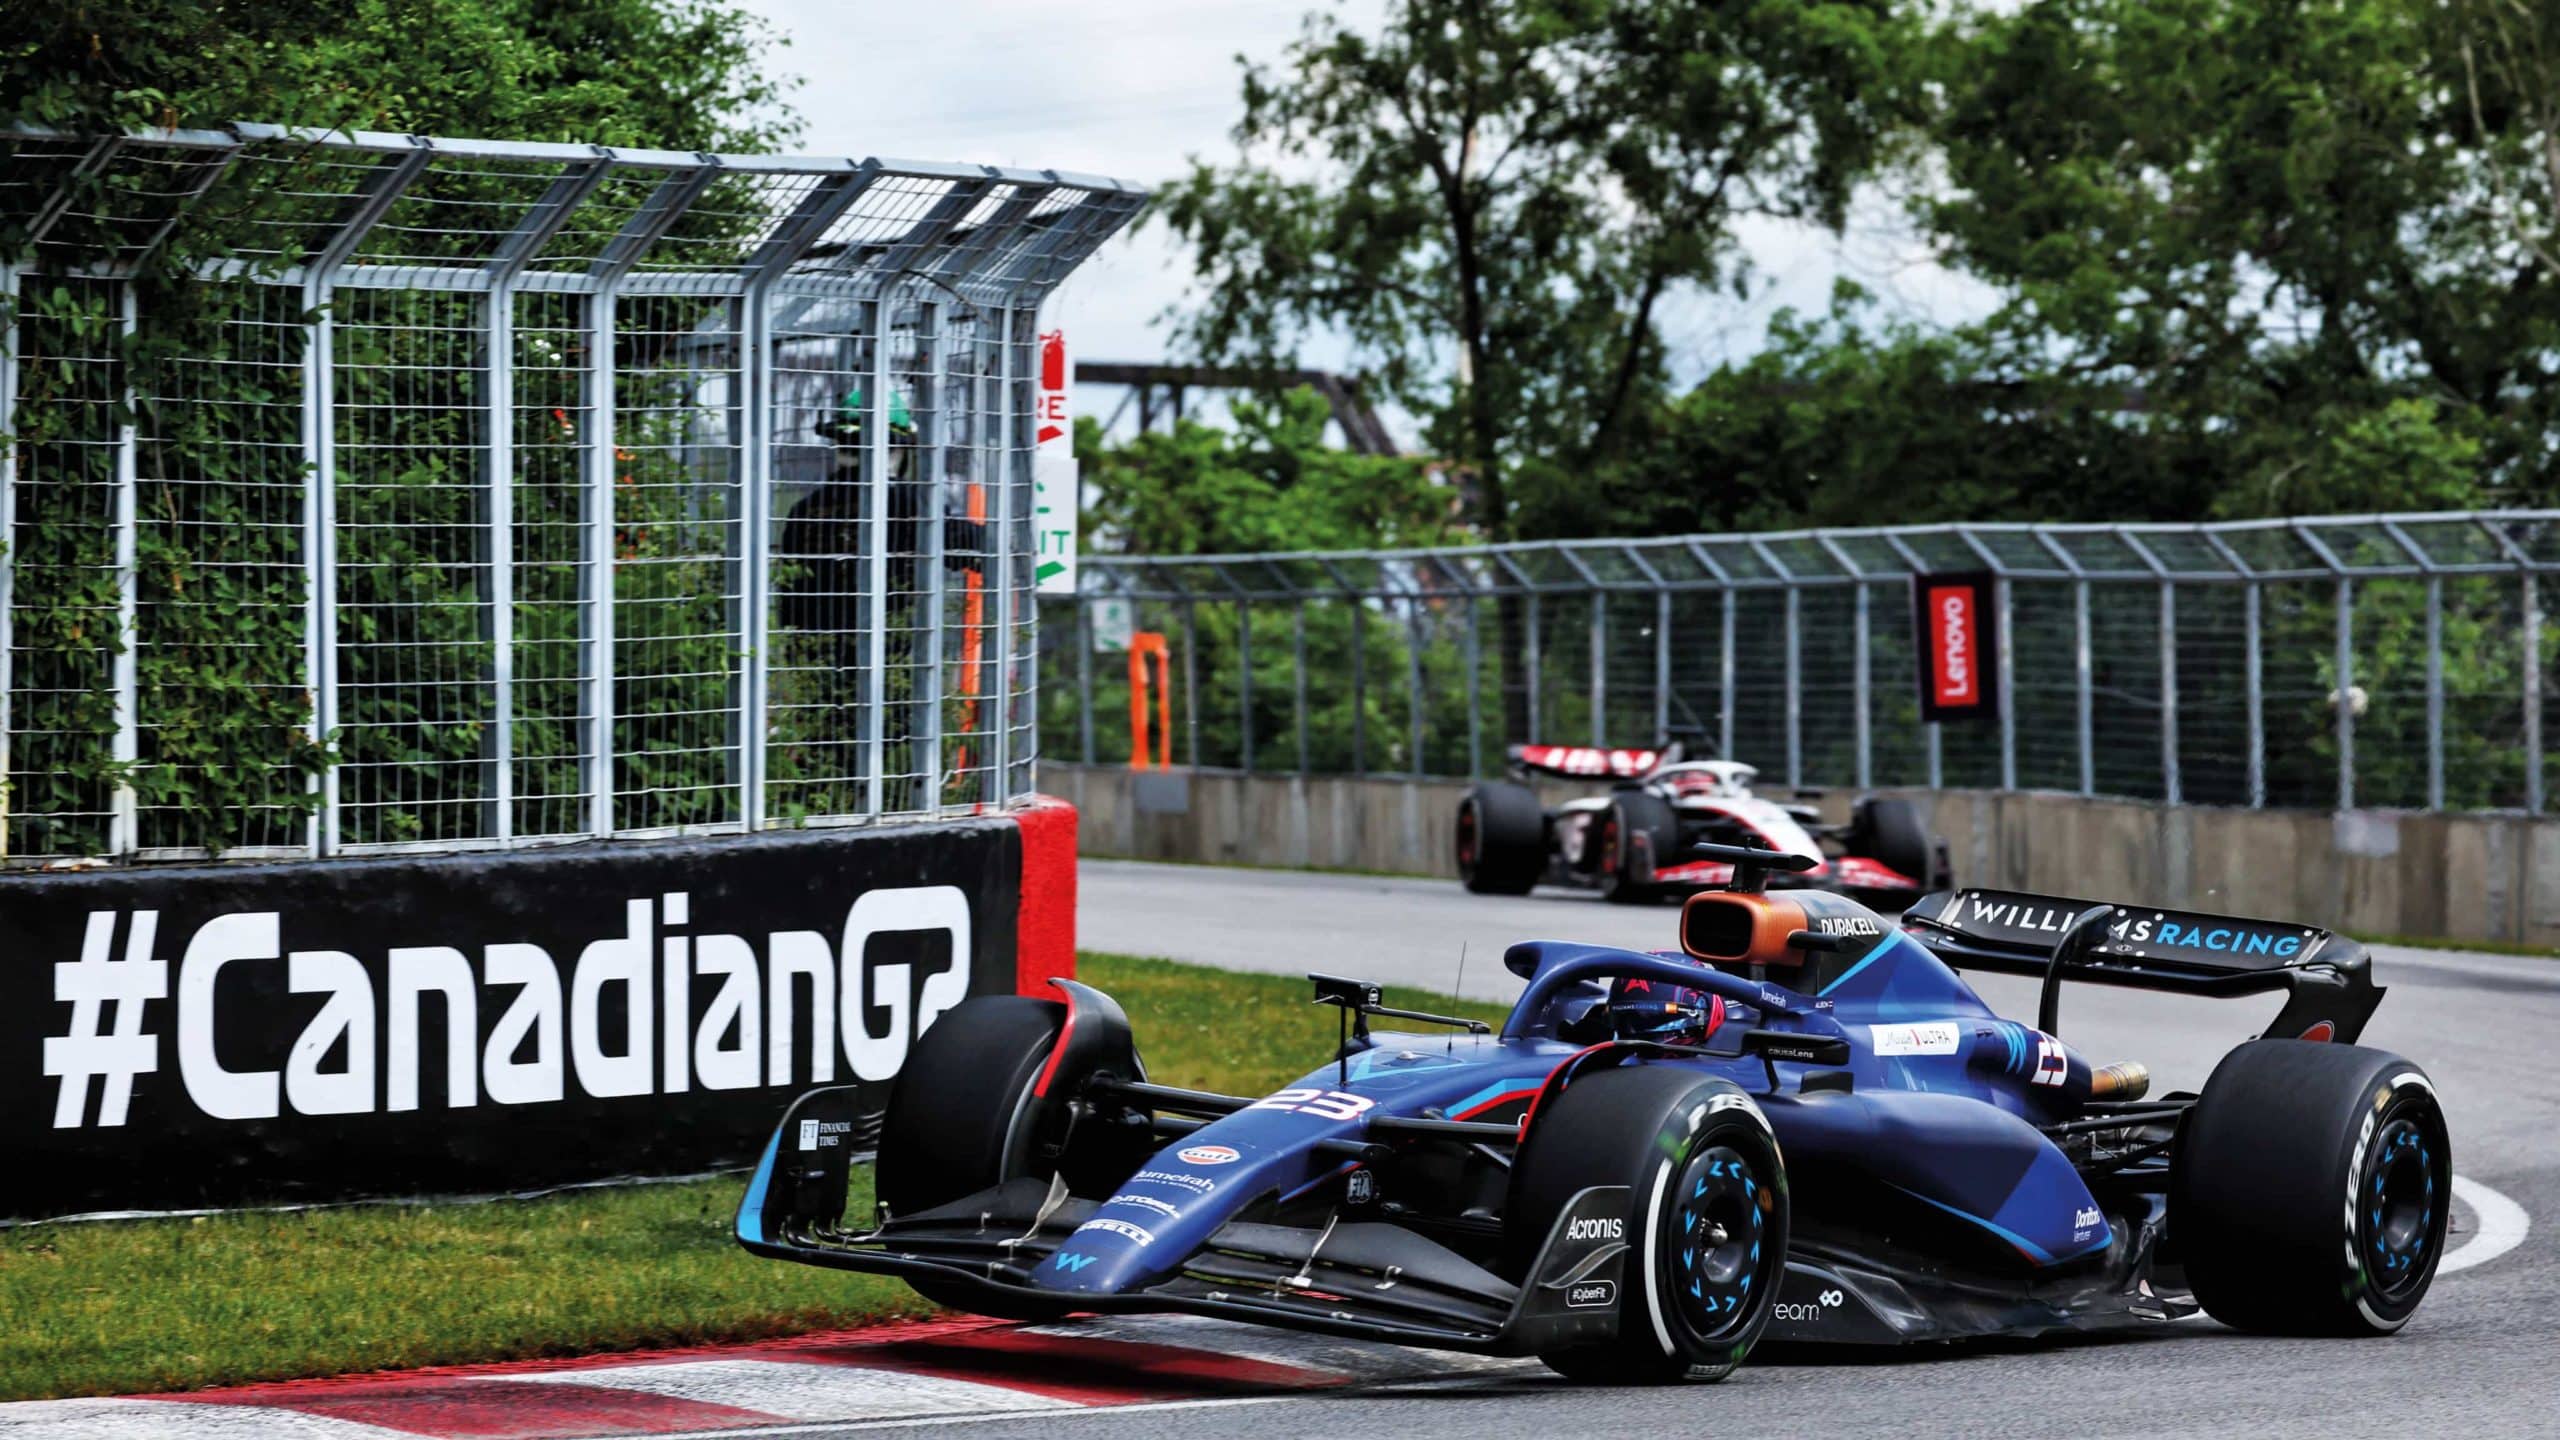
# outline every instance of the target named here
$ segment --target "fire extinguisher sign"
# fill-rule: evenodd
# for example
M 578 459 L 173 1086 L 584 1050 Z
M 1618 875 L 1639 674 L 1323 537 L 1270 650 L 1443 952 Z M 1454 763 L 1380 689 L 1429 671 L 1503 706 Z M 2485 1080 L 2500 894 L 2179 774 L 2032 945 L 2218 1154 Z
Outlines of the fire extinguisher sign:
M 1080 478 L 1074 453 L 1071 394 L 1072 371 L 1063 330 L 1049 330 L 1038 335 L 1038 367 L 1032 463 L 1036 590 L 1040 593 L 1074 594 L 1078 585 L 1076 576 Z
M 1996 665 L 2000 642 L 1994 577 L 1987 573 L 1913 576 L 1915 652 L 1921 659 L 1918 676 L 1921 717 L 1926 721 L 1997 719 L 2001 705 Z

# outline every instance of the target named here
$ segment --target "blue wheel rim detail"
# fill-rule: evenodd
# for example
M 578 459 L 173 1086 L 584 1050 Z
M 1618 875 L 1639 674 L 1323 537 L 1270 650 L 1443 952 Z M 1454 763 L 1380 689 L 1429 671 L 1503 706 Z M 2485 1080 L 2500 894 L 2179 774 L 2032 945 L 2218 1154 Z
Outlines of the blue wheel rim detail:
M 1718 1145 L 1691 1154 L 1679 1177 L 1669 1289 L 1684 1326 L 1704 1340 L 1739 1327 L 1747 1319 L 1755 1286 L 1761 1283 L 1762 1240 L 1766 1226 L 1765 1189 L 1751 1162 L 1733 1148 Z

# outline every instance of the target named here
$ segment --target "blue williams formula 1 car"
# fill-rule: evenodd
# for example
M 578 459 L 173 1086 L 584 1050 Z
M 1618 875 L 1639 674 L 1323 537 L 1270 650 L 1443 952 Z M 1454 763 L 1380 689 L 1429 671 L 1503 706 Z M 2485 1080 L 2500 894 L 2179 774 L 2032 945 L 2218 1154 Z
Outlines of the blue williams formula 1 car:
M 2414 1063 L 2351 1044 L 2381 996 L 2360 946 L 2310 928 L 1975 890 L 1924 898 L 1894 927 L 1846 896 L 1763 886 L 1802 856 L 1734 848 L 1735 887 L 1687 900 L 1674 953 L 1534 940 L 1505 956 L 1527 987 L 1501 1028 L 1385 1007 L 1372 984 L 1315 976 L 1315 999 L 1342 1011 L 1342 1050 L 1292 1086 L 1254 1098 L 1152 1084 L 1125 1014 L 1106 994 L 1061 980 L 1061 999 L 971 998 L 928 1030 L 883 1100 L 856 1086 L 814 1090 L 794 1102 L 752 1180 L 736 1224 L 743 1245 L 765 1257 L 901 1276 L 928 1298 L 961 1310 L 1028 1320 L 1073 1312 L 1178 1311 L 1442 1349 L 1537 1355 L 1566 1376 L 1619 1383 L 1721 1377 L 1760 1340 L 1893 1343 L 2169 1321 L 2202 1309 L 2240 1329 L 2297 1334 L 2387 1334 L 2409 1319 L 2432 1280 L 2448 1222 L 2450 1147 L 2434 1088 Z M 2230 1051 L 2199 1094 L 2150 1098 L 2140 1064 L 2093 1065 L 2054 1035 L 2061 980 L 2221 995 L 2288 992 L 2268 1035 Z M 2041 976 L 2044 1000 L 2035 1026 L 1993 1015 L 1957 967 Z M 878 1215 L 845 1216 L 849 1161 L 876 1134 Z M 1433 1033 L 1376 1033 L 1371 1019 L 1404 1020 Z

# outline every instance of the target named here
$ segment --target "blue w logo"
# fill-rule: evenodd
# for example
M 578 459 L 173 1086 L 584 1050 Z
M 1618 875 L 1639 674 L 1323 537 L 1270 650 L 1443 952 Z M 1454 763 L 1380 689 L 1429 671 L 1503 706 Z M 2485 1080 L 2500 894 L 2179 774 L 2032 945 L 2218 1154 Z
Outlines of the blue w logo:
M 1053 1257 L 1053 1262 L 1059 1269 L 1070 1272 L 1077 1272 L 1094 1262 L 1096 1257 L 1086 1254 L 1060 1252 Z

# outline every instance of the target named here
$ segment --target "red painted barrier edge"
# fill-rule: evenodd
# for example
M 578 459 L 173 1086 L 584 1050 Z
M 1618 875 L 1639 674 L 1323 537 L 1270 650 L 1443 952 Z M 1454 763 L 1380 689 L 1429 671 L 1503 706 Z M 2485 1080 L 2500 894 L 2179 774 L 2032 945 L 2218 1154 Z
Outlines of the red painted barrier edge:
M 1021 877 L 1017 929 L 1017 992 L 1045 997 L 1054 995 L 1046 983 L 1052 978 L 1074 978 L 1075 951 L 1077 812 L 1070 803 L 1043 795 L 1015 814 L 1021 837 Z

